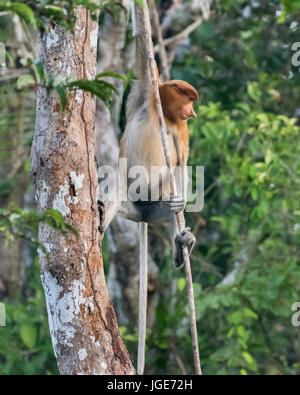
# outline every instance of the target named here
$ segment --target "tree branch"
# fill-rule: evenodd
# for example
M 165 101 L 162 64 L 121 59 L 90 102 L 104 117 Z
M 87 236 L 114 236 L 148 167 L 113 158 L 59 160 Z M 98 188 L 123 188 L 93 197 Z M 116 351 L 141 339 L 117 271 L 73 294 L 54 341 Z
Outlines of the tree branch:
M 158 49 L 161 65 L 160 69 L 161 71 L 162 77 L 162 81 L 168 81 L 170 78 L 170 70 L 169 65 L 168 58 L 165 47 L 165 42 L 163 39 L 162 30 L 160 25 L 158 12 L 155 0 L 150 0 L 151 7 L 155 32 L 158 40 Z
M 141 20 L 139 25 L 144 27 L 144 35 L 145 33 L 144 41 L 146 46 L 145 50 L 148 57 L 154 94 L 155 104 L 158 116 L 159 124 L 161 132 L 161 137 L 167 165 L 169 169 L 170 175 L 171 188 L 174 195 L 177 195 L 175 176 L 171 160 L 168 142 L 167 132 L 162 109 L 156 73 L 154 56 L 153 51 L 153 45 L 151 35 L 151 28 L 148 8 L 146 0 L 143 0 L 143 7 L 142 12 L 139 13 Z M 184 258 L 188 297 L 190 310 L 191 332 L 192 336 L 193 349 L 195 370 L 197 374 L 201 375 L 202 374 L 199 355 L 197 333 L 195 309 L 194 300 L 194 296 L 192 278 L 189 255 L 187 247 L 183 248 L 183 254 Z M 183 211 L 176 214 L 178 225 L 180 231 L 185 228 L 185 221 Z M 136 7 L 140 7 L 138 4 Z
M 166 39 L 160 44 L 164 47 L 170 46 L 174 47 L 175 46 L 189 37 L 190 34 L 200 26 L 203 21 L 203 17 L 199 17 L 198 19 L 182 31 L 176 35 L 172 37 Z M 155 45 L 154 49 L 155 53 L 159 51 L 159 45 Z

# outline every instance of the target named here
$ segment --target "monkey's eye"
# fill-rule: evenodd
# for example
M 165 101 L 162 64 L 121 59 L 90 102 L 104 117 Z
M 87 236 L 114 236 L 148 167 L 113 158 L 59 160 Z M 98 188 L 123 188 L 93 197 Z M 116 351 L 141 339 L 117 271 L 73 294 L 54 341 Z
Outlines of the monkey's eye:
M 178 86 L 175 82 L 172 86 L 175 88 L 178 88 Z

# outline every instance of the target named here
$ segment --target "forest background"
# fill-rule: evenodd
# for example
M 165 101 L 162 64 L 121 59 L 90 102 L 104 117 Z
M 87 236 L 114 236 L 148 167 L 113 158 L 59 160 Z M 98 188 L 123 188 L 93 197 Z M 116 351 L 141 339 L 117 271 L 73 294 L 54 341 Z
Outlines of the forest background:
M 299 15 L 300 0 L 268 1 L 203 1 L 160 0 L 151 8 L 157 11 L 164 40 L 171 39 L 167 47 L 167 66 L 157 50 L 157 58 L 162 77 L 186 80 L 198 90 L 200 98 L 195 107 L 198 117 L 190 122 L 190 165 L 205 166 L 205 204 L 202 213 L 187 213 L 186 221 L 196 235 L 197 243 L 191 257 L 195 292 L 199 347 L 203 369 L 206 374 L 300 374 L 300 328 L 292 325 L 292 305 L 299 300 L 300 268 L 300 127 L 300 53 Z M 29 157 L 35 126 L 35 85 L 44 77 L 41 64 L 37 62 L 37 36 L 44 17 L 72 30 L 74 8 L 81 3 L 93 10 L 93 2 L 85 1 L 56 2 L 40 0 L 38 8 L 31 1 L 17 2 L 0 2 L 0 30 L 1 54 L 0 94 L 0 299 L 6 307 L 6 327 L 0 327 L 0 374 L 59 374 L 52 347 L 36 249 L 42 248 L 37 239 L 39 222 L 44 222 L 64 233 L 69 230 L 58 212 L 38 213 L 35 209 Z M 193 372 L 193 362 L 184 273 L 172 268 L 170 247 L 165 227 L 150 228 L 151 245 L 146 370 L 148 374 L 184 374 Z M 127 79 L 108 79 L 114 87 L 91 92 L 97 94 L 96 137 L 96 153 L 98 164 L 115 164 L 119 141 L 125 126 L 125 105 L 132 77 L 133 55 L 133 41 L 128 1 L 111 1 L 102 2 L 99 20 L 98 71 L 119 73 Z M 136 225 L 118 217 L 104 239 L 103 252 L 107 283 L 124 340 L 134 362 L 136 358 L 137 335 L 138 249 Z M 66 98 L 64 89 L 54 84 L 63 108 Z M 154 20 L 153 38 L 156 45 L 158 38 Z M 62 14 L 59 6 L 66 7 L 67 12 Z

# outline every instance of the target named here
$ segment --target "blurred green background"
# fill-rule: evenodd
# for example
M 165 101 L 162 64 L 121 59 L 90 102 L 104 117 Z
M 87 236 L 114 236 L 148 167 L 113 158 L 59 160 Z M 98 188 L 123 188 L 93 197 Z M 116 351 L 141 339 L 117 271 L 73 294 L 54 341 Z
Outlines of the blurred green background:
M 300 300 L 300 81 L 300 65 L 292 65 L 292 44 L 300 40 L 300 0 L 276 1 L 241 1 L 225 0 L 213 3 L 211 16 L 192 35 L 182 55 L 175 58 L 171 72 L 173 78 L 186 80 L 198 89 L 200 99 L 196 109 L 199 116 L 190 123 L 190 164 L 205 166 L 205 204 L 202 213 L 187 214 L 187 222 L 196 234 L 197 244 L 191 258 L 194 281 L 201 361 L 204 374 L 300 374 L 300 329 L 291 325 L 292 304 Z M 55 358 L 53 354 L 36 252 L 37 225 L 41 219 L 26 202 L 26 194 L 30 194 L 29 151 L 34 129 L 34 93 L 30 89 L 16 90 L 16 78 L 0 79 L 0 215 L 1 249 L 8 248 L 13 253 L 16 243 L 23 243 L 22 253 L 28 264 L 22 266 L 23 286 L 21 292 L 14 286 L 0 293 L 7 311 L 7 327 L 0 327 L 0 374 L 58 374 Z M 147 373 L 177 373 L 192 372 L 192 353 L 184 275 L 170 267 L 170 255 L 155 257 L 160 269 L 161 288 L 155 328 L 147 333 Z M 13 13 L 0 14 L 0 42 L 9 42 Z M 121 327 L 123 336 L 130 351 L 135 352 L 137 335 L 125 327 Z M 7 62 L 17 69 L 25 66 L 18 63 L 17 48 L 7 45 Z M 61 227 L 60 218 L 52 218 L 53 226 Z M 169 348 L 174 349 L 178 359 L 170 358 Z

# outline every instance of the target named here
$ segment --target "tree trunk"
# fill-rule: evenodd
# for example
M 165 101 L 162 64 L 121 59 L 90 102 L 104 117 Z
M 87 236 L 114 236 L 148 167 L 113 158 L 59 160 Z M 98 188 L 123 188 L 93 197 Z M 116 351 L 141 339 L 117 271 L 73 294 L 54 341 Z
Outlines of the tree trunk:
M 64 374 L 135 374 L 134 369 L 121 337 L 113 308 L 106 288 L 98 228 L 99 224 L 99 217 L 96 203 L 98 191 L 94 144 L 95 101 L 88 92 L 78 90 L 69 100 L 65 114 L 61 117 L 58 97 L 54 92 L 48 93 L 44 87 L 40 87 L 37 94 L 37 111 L 36 130 L 32 148 L 31 162 L 37 202 L 39 210 L 52 209 L 59 210 L 67 222 L 78 231 L 78 237 L 69 234 L 67 239 L 57 232 L 50 229 L 44 224 L 40 226 L 39 237 L 41 243 L 46 247 L 48 254 L 39 253 L 41 268 L 41 276 L 46 298 L 50 330 L 54 349 L 60 372 Z M 39 44 L 40 57 L 45 66 L 46 72 L 66 78 L 94 78 L 96 69 L 97 40 L 98 24 L 92 20 L 87 10 L 82 7 L 77 7 L 76 12 L 75 36 L 52 23 L 40 37 Z

